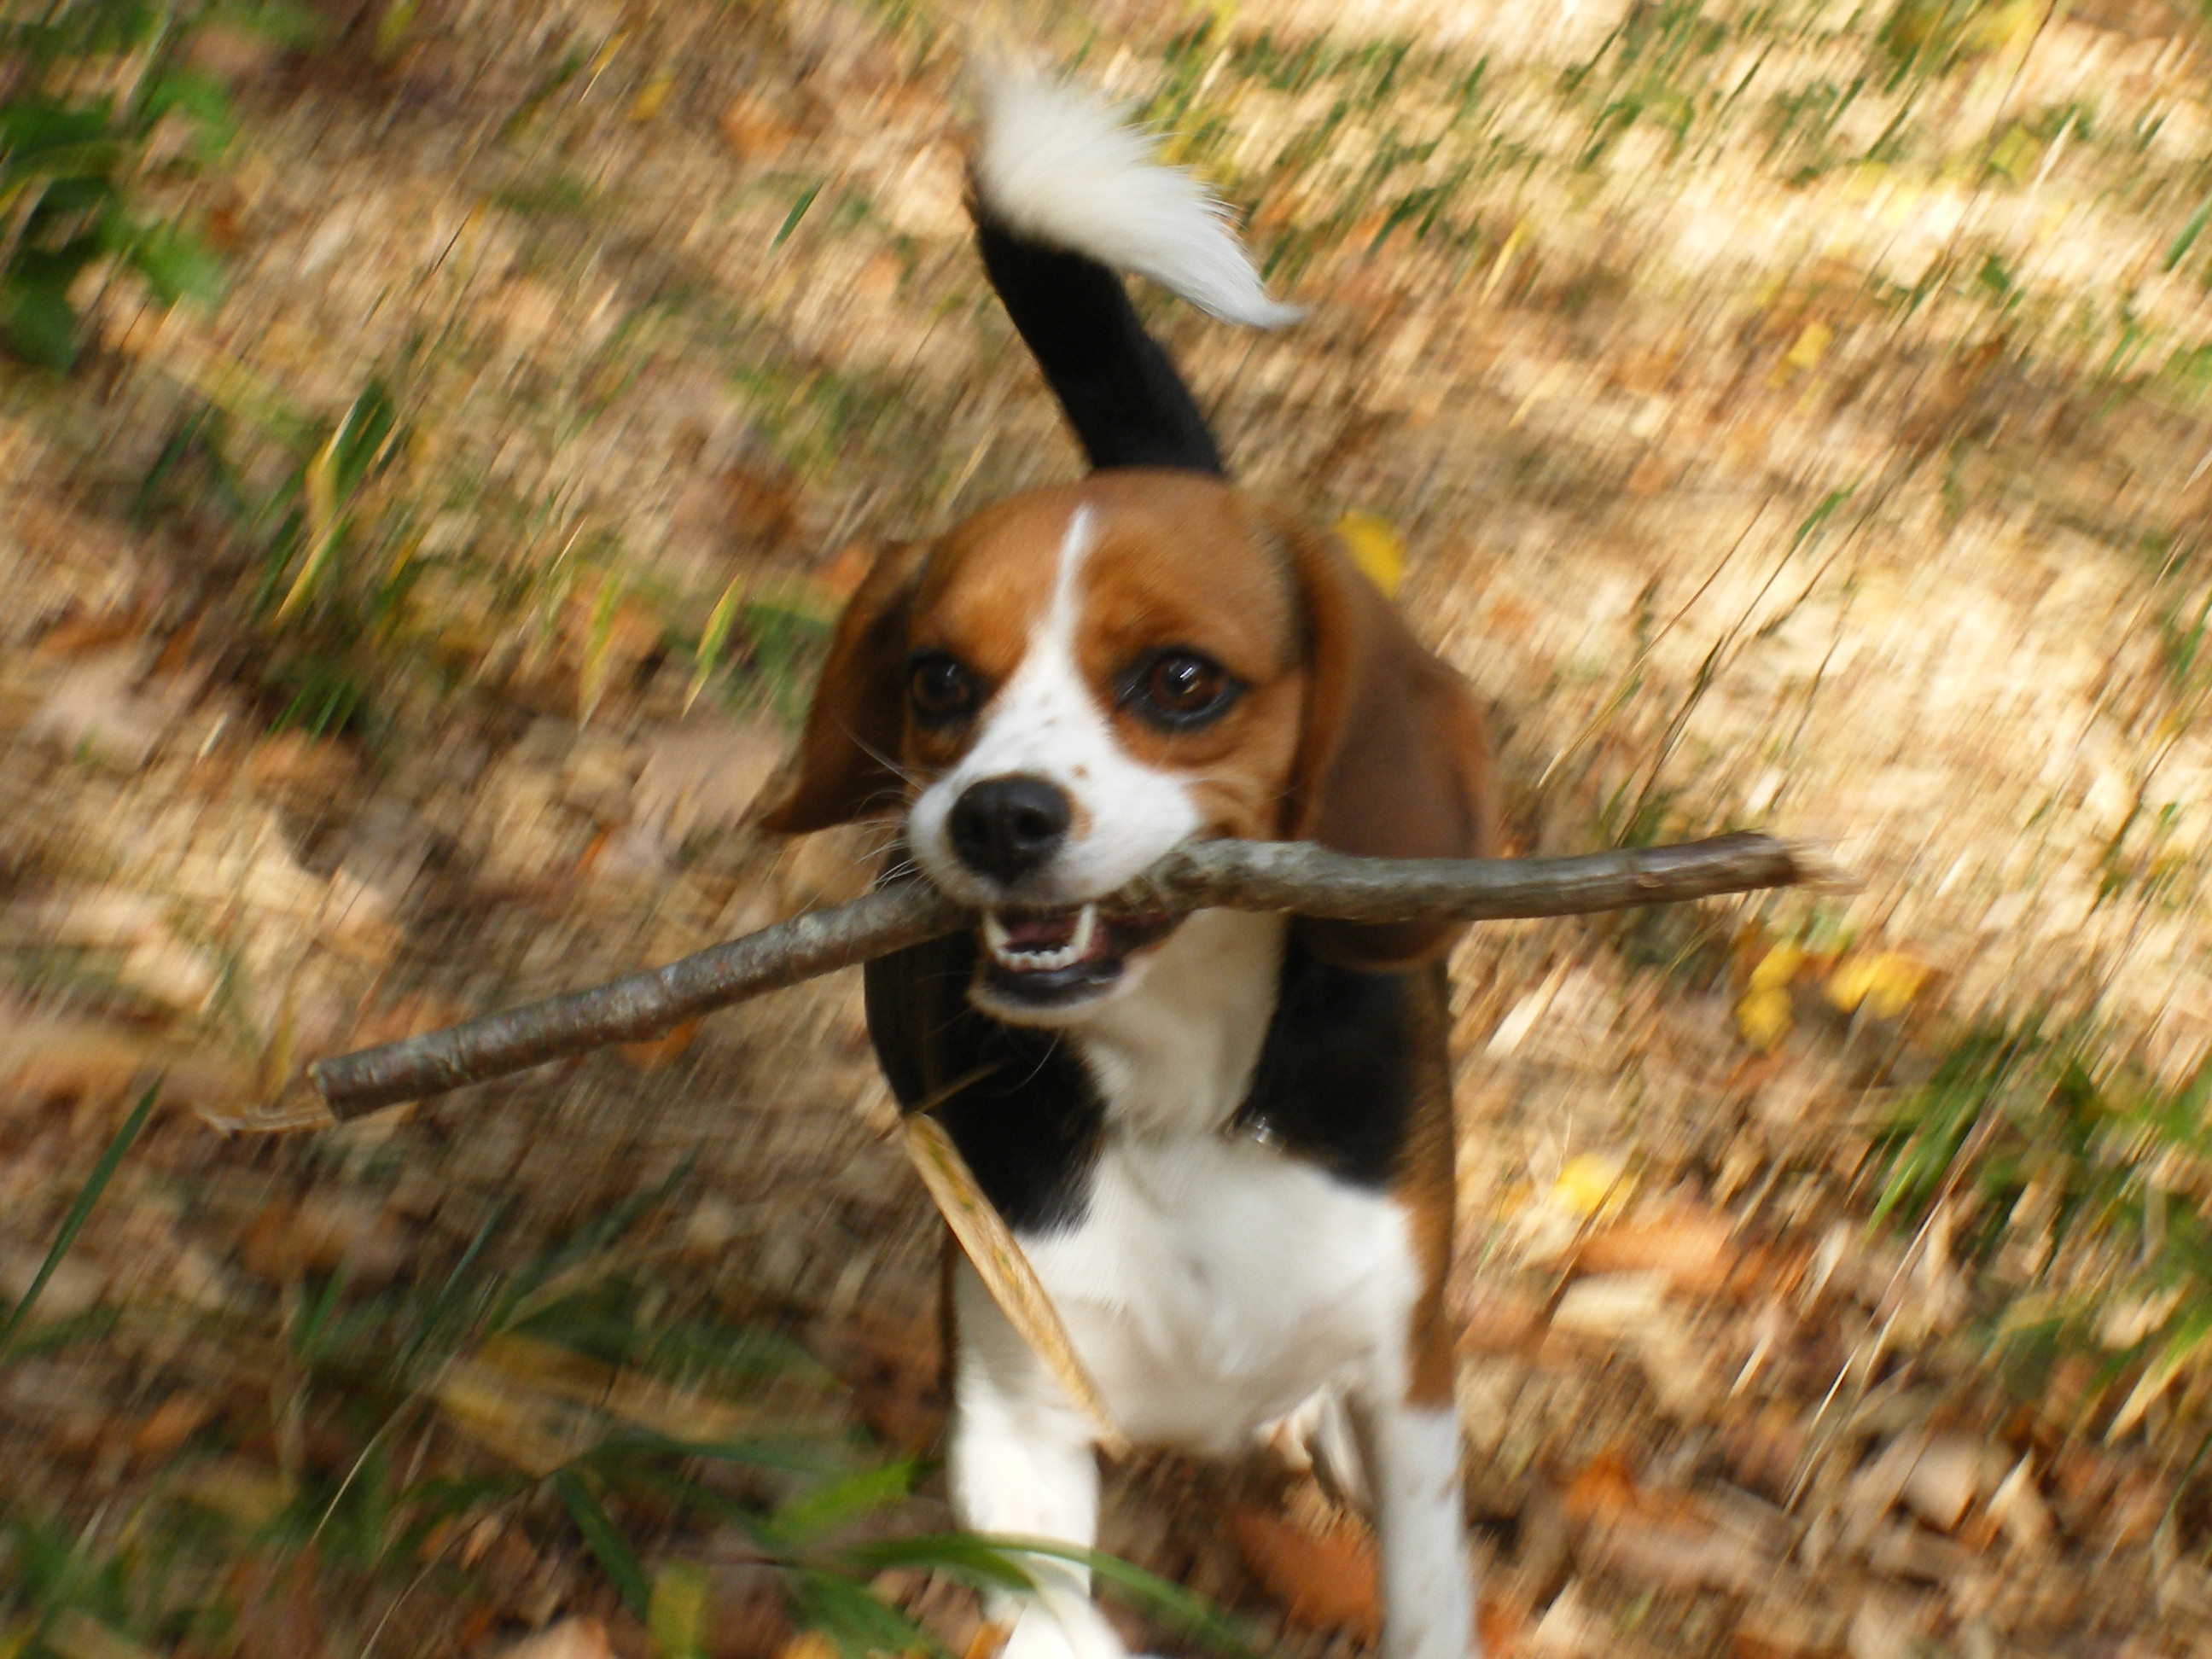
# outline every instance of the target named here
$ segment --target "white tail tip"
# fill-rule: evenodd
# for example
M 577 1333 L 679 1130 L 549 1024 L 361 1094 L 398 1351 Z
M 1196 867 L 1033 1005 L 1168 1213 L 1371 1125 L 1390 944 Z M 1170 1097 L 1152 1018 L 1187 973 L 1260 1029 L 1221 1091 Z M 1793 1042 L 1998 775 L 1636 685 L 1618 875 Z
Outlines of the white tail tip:
M 1304 309 L 1272 300 L 1231 227 L 1227 209 L 1182 169 L 1153 162 L 1149 139 L 1123 119 L 1121 110 L 1091 94 L 1024 74 L 1006 73 L 987 78 L 981 88 L 984 118 L 972 174 L 980 206 L 1019 236 L 1084 255 L 1155 282 L 1215 317 L 1253 327 L 1275 328 L 1298 319 Z

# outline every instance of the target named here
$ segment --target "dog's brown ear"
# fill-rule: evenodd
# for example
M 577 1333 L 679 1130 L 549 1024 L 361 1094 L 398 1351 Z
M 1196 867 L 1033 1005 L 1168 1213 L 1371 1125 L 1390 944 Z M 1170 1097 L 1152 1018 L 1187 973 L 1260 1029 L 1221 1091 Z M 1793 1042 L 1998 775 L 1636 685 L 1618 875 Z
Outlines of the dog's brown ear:
M 763 793 L 754 820 L 772 832 L 797 834 L 844 823 L 895 805 L 902 793 L 896 763 L 901 743 L 908 618 L 927 544 L 892 544 L 881 550 L 842 612 L 796 750 Z
M 1461 677 L 1419 645 L 1384 594 L 1356 567 L 1336 539 L 1301 525 L 1278 523 L 1276 530 L 1288 545 L 1306 611 L 1308 687 L 1284 835 L 1354 854 L 1395 858 L 1488 857 L 1494 842 L 1491 755 L 1485 724 Z M 1458 924 L 1358 924 L 1301 918 L 1297 926 L 1306 945 L 1325 959 L 1358 968 L 1402 968 L 1438 956 L 1462 931 Z

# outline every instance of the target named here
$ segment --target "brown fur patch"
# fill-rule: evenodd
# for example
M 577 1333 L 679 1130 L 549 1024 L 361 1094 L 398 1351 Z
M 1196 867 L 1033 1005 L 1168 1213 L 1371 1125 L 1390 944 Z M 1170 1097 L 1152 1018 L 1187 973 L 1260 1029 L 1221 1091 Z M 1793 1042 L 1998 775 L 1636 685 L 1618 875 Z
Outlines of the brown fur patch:
M 1441 963 L 1416 972 L 1408 988 L 1413 1015 L 1408 1036 L 1415 1096 L 1409 1128 L 1390 1192 L 1407 1213 L 1412 1245 L 1421 1275 L 1421 1289 L 1412 1308 L 1407 1332 L 1408 1404 L 1449 1408 L 1454 1401 L 1454 1343 L 1446 1307 L 1445 1285 L 1450 1258 L 1455 1193 L 1453 1102 L 1447 1039 L 1449 1029 L 1449 980 Z
M 1121 745 L 1139 763 L 1182 777 L 1199 806 L 1205 836 L 1309 839 L 1352 853 L 1407 857 L 1478 854 L 1489 850 L 1492 783 L 1482 723 L 1458 678 L 1421 647 L 1385 599 L 1333 540 L 1265 513 L 1220 480 L 1189 472 L 1128 468 L 1028 492 L 979 512 L 928 550 L 890 550 L 861 583 L 842 621 L 789 779 L 763 820 L 772 830 L 800 830 L 842 821 L 922 787 L 955 764 L 992 718 L 992 701 L 1015 674 L 1053 603 L 1069 524 L 1079 507 L 1091 517 L 1077 582 L 1076 662 Z M 1166 731 L 1121 704 L 1132 671 L 1150 653 L 1180 646 L 1213 659 L 1243 684 L 1242 695 L 1219 719 L 1190 730 Z M 1332 960 L 1392 967 L 1435 958 L 1458 932 L 1449 926 L 1304 923 L 1309 944 Z M 929 726 L 909 717 L 905 674 L 912 653 L 927 649 L 951 654 L 975 682 L 976 708 L 966 720 Z

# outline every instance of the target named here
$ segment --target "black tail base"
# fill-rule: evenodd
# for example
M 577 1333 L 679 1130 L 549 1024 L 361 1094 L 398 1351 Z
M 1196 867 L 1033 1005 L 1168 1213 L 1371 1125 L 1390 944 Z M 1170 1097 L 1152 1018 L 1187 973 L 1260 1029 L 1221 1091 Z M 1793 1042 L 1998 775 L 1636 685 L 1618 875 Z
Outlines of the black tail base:
M 978 246 L 993 285 L 1059 400 L 1093 468 L 1164 467 L 1225 476 L 1224 461 L 1203 416 L 1166 352 L 1143 328 L 1120 275 L 1094 259 L 1024 239 L 979 216 Z

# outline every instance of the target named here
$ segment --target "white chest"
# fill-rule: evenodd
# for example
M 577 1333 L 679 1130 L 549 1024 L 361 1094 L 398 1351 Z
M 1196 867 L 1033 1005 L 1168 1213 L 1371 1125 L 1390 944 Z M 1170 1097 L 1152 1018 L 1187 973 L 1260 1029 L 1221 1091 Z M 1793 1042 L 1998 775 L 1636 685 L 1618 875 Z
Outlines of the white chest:
M 1117 1136 L 1100 1160 L 1083 1224 L 1031 1244 L 1030 1257 L 1117 1421 L 1136 1440 L 1224 1454 L 1317 1390 L 1402 1344 L 1419 1281 L 1402 1211 L 1385 1194 L 1353 1188 L 1261 1145 L 1214 1137 Z
M 1118 1422 L 1134 1439 L 1221 1453 L 1377 1352 L 1397 1352 L 1419 1283 L 1403 1210 L 1385 1194 L 1352 1187 L 1271 1146 L 1221 1133 L 1244 1097 L 1274 1004 L 1285 927 L 1280 917 L 1205 911 L 1189 920 L 1133 991 L 1073 1033 L 1106 1101 L 1108 1129 L 1079 1225 L 1026 1243 L 1038 1273 Z

